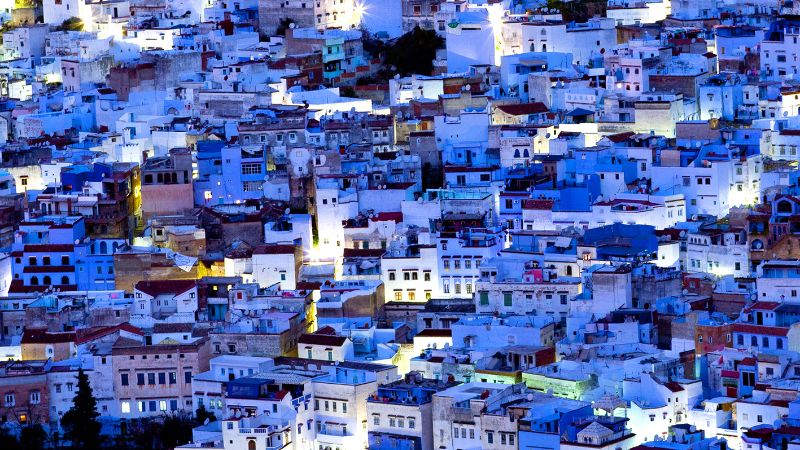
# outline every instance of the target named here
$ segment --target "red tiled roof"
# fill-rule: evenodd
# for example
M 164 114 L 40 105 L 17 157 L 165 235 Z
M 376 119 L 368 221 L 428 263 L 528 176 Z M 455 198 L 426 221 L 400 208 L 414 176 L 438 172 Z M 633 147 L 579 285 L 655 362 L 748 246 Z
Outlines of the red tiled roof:
M 24 293 L 28 293 L 43 292 L 52 287 L 61 291 L 73 291 L 77 290 L 77 285 L 25 285 L 22 279 L 16 279 L 11 282 L 9 293 L 13 293 L 17 294 Z
M 393 221 L 399 223 L 403 221 L 403 216 L 402 212 L 381 212 L 370 219 L 375 222 L 382 221 Z
M 153 327 L 153 333 L 187 333 L 191 332 L 193 328 L 193 324 L 189 323 L 155 323 Z
M 664 383 L 664 386 L 668 388 L 671 392 L 679 392 L 684 391 L 684 388 L 679 384 L 676 382 L 666 382 L 668 383 Z
M 196 280 L 153 280 L 151 281 L 138 281 L 134 287 L 135 289 L 154 297 L 163 294 L 170 294 L 177 295 L 188 291 L 196 287 Z
M 343 251 L 343 257 L 381 257 L 387 250 L 381 249 L 353 249 L 345 248 Z
M 273 244 L 271 245 L 261 245 L 253 249 L 253 254 L 267 255 L 274 254 L 294 254 L 297 248 L 293 245 L 283 244 Z
M 626 141 L 630 138 L 635 135 L 635 134 L 636 133 L 628 131 L 630 132 L 625 132 L 609 135 L 605 137 L 614 143 L 621 143 Z
M 747 309 L 750 310 L 773 310 L 782 304 L 778 302 L 761 301 L 757 301 Z
M 304 282 L 300 281 L 302 282 L 297 282 L 295 286 L 297 290 L 318 290 L 322 286 L 322 282 Z
M 523 201 L 522 207 L 523 209 L 532 210 L 534 209 L 539 210 L 551 210 L 554 204 L 554 200 L 544 199 L 529 199 Z
M 507 114 L 515 116 L 520 115 L 536 114 L 548 112 L 549 110 L 545 104 L 540 102 L 532 102 L 534 103 L 511 104 L 498 106 L 497 109 Z
M 73 244 L 27 244 L 23 246 L 25 252 L 71 252 L 75 249 Z
M 302 344 L 317 345 L 322 345 L 334 347 L 339 347 L 343 345 L 347 339 L 346 337 L 342 336 L 336 336 L 324 334 L 303 334 L 298 340 L 298 345 Z
M 50 332 L 43 330 L 26 330 L 23 334 L 21 341 L 22 344 L 50 344 L 72 342 L 76 341 L 76 332 Z
M 733 325 L 732 330 L 733 332 L 753 334 L 785 337 L 788 332 L 788 328 L 782 327 L 776 327 L 739 323 Z
M 23 272 L 26 273 L 57 273 L 74 272 L 75 270 L 74 266 L 68 265 L 66 266 L 28 266 L 24 267 Z
M 114 326 L 108 327 L 97 327 L 80 329 L 76 330 L 76 340 L 79 345 L 114 333 L 118 331 L 126 331 L 134 334 L 141 335 L 145 334 L 140 329 L 128 323 L 125 323 Z
M 421 331 L 415 335 L 421 337 L 452 337 L 452 330 L 448 329 L 436 329 L 430 328 Z

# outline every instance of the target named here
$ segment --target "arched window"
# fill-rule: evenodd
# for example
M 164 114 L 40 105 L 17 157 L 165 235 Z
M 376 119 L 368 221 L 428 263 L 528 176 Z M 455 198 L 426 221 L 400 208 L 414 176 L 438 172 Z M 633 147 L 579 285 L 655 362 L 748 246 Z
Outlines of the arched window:
M 769 348 L 769 340 L 766 336 L 762 338 L 762 347 L 765 348 Z
M 783 349 L 783 342 L 782 338 L 777 338 L 776 341 L 776 348 L 779 349 Z
M 743 346 L 744 344 L 744 336 L 740 334 L 737 338 L 737 344 Z
M 751 346 L 758 346 L 757 336 L 752 336 L 751 339 Z
M 568 276 L 572 276 L 573 274 L 572 266 L 569 266 L 569 264 L 566 268 L 566 275 Z
M 528 149 L 524 149 L 523 151 L 523 155 L 525 158 L 529 158 L 530 156 L 529 150 Z
M 64 285 L 68 285 L 69 283 L 69 278 L 66 276 L 62 276 L 61 279 L 61 284 Z
M 34 286 L 39 284 L 39 282 L 38 277 L 34 276 L 30 278 L 30 284 Z
M 153 180 L 152 175 L 150 174 L 146 174 L 144 178 L 145 185 L 146 184 L 152 184 Z
M 254 440 L 249 440 L 248 443 L 248 450 L 256 450 L 256 441 Z
M 47 286 L 51 285 L 52 283 L 51 277 L 49 276 L 44 276 L 43 279 L 43 284 Z
M 514 158 L 518 158 L 520 157 L 520 153 L 519 149 L 515 149 L 514 152 Z
M 108 249 L 107 242 L 105 241 L 101 241 L 100 246 L 100 253 L 102 254 L 106 254 Z
M 780 213 L 791 213 L 792 211 L 792 205 L 790 201 L 786 200 L 783 200 L 778 202 L 777 207 L 777 211 Z

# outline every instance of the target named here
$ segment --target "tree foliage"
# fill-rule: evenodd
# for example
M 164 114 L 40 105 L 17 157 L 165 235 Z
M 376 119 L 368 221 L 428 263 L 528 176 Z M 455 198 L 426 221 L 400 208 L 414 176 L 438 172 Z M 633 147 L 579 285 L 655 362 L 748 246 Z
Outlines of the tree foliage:
M 195 424 L 190 414 L 176 413 L 164 415 L 158 435 L 160 443 L 160 448 L 173 448 L 191 442 L 192 438 L 192 430 Z
M 195 420 L 198 426 L 204 424 L 206 420 L 213 422 L 217 420 L 217 419 L 214 413 L 208 411 L 202 403 L 198 408 L 195 413 Z
M 77 17 L 72 17 L 65 20 L 57 29 L 59 31 L 83 31 L 84 25 L 81 19 Z
M 396 72 L 402 75 L 418 74 L 425 75 L 430 75 L 433 70 L 433 61 L 436 56 L 436 51 L 444 45 L 444 40 L 440 37 L 432 30 L 424 30 L 416 26 L 413 30 L 401 36 L 387 47 L 386 52 L 386 61 L 387 65 L 394 66 Z
M 61 422 L 65 439 L 71 443 L 72 448 L 84 450 L 99 450 L 102 444 L 101 425 L 98 419 L 100 415 L 97 410 L 97 403 L 87 376 L 81 368 L 77 377 L 77 392 L 73 400 L 73 406 L 63 415 Z
M 283 36 L 285 36 L 287 31 L 291 26 L 294 22 L 292 19 L 287 17 L 288 18 L 282 18 L 280 21 L 278 26 L 276 30 L 276 35 Z

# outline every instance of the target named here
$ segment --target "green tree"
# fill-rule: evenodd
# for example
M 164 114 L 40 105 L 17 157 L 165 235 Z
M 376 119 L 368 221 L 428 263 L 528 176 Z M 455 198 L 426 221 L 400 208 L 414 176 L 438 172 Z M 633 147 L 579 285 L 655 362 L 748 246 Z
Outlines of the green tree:
M 19 443 L 15 435 L 10 430 L 7 425 L 0 425 L 0 449 L 7 450 L 21 450 Z
M 65 20 L 57 29 L 59 31 L 83 31 L 84 25 L 81 19 L 77 17 L 72 17 Z
M 43 450 L 48 439 L 48 435 L 42 426 L 43 425 L 36 423 L 38 424 L 30 424 L 22 427 L 20 431 L 19 445 L 22 449 L 29 450 Z
M 191 442 L 192 438 L 192 431 L 194 424 L 193 420 L 189 414 L 175 413 L 164 415 L 158 435 L 160 443 L 160 448 L 173 448 Z
M 195 413 L 195 420 L 198 425 L 203 425 L 207 419 L 209 422 L 213 422 L 217 420 L 216 416 L 212 413 L 207 410 L 202 403 L 198 408 Z
M 416 26 L 413 30 L 401 36 L 388 47 L 386 53 L 386 64 L 394 67 L 399 74 L 404 75 L 416 74 L 425 75 L 430 75 L 433 70 L 433 61 L 436 56 L 436 51 L 444 45 L 444 40 L 440 37 L 432 30 L 424 30 Z
M 98 419 L 100 415 L 97 410 L 97 402 L 93 394 L 87 375 L 80 369 L 77 378 L 77 392 L 73 400 L 73 406 L 63 415 L 61 422 L 65 439 L 70 442 L 73 448 L 84 450 L 99 450 L 102 444 L 101 425 Z
M 276 33 L 274 34 L 281 36 L 285 36 L 287 31 L 291 26 L 295 22 L 290 18 L 286 17 L 281 19 L 277 28 L 276 29 Z

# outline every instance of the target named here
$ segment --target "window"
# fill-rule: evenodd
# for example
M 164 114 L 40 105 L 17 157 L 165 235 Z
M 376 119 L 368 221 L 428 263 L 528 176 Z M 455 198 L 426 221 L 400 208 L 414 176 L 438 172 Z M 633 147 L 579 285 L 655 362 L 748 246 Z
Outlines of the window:
M 489 431 L 487 433 L 487 443 L 492 444 L 493 442 L 493 432 Z
M 395 281 L 395 273 L 394 271 L 390 271 L 388 276 L 390 281 Z
M 128 401 L 122 401 L 121 404 L 121 412 L 124 414 L 129 414 L 130 412 L 130 402 Z
M 262 173 L 261 164 L 259 163 L 241 163 L 241 173 L 244 175 L 256 175 Z
M 169 384 L 176 384 L 177 382 L 177 373 L 175 372 L 170 372 L 169 375 Z
M 510 292 L 504 292 L 503 295 L 504 302 L 504 306 L 509 307 L 513 306 L 512 305 L 512 293 Z
M 40 396 L 40 392 L 37 390 L 30 392 L 29 399 L 30 404 L 39 404 L 41 399 Z
M 147 375 L 148 385 L 155 385 L 155 378 L 156 374 L 154 373 L 148 373 Z
M 167 404 L 166 400 L 160 400 L 159 403 L 159 410 L 163 412 L 167 411 Z
M 14 394 L 5 394 L 4 403 L 5 407 L 15 406 L 15 398 Z
M 489 299 L 488 292 L 482 291 L 480 292 L 479 293 L 479 301 L 480 305 L 484 305 L 484 306 L 489 304 Z
M 143 373 L 138 373 L 137 376 L 137 385 L 141 386 L 145 384 L 145 374 Z
M 123 374 L 125 373 L 121 374 L 121 385 L 124 386 L 128 386 L 129 384 L 129 378 L 128 374 Z
M 186 384 L 190 384 L 192 381 L 192 372 L 190 371 L 186 371 L 184 374 L 184 381 Z
M 380 416 L 376 415 L 373 415 L 373 423 L 375 426 L 379 426 L 380 424 Z
M 163 385 L 167 384 L 166 383 L 166 373 L 160 372 L 162 373 L 158 373 L 158 384 Z
M 402 301 L 402 291 L 395 291 L 395 301 Z
M 413 418 L 408 418 L 408 428 L 410 429 L 414 429 L 415 427 L 415 419 Z

